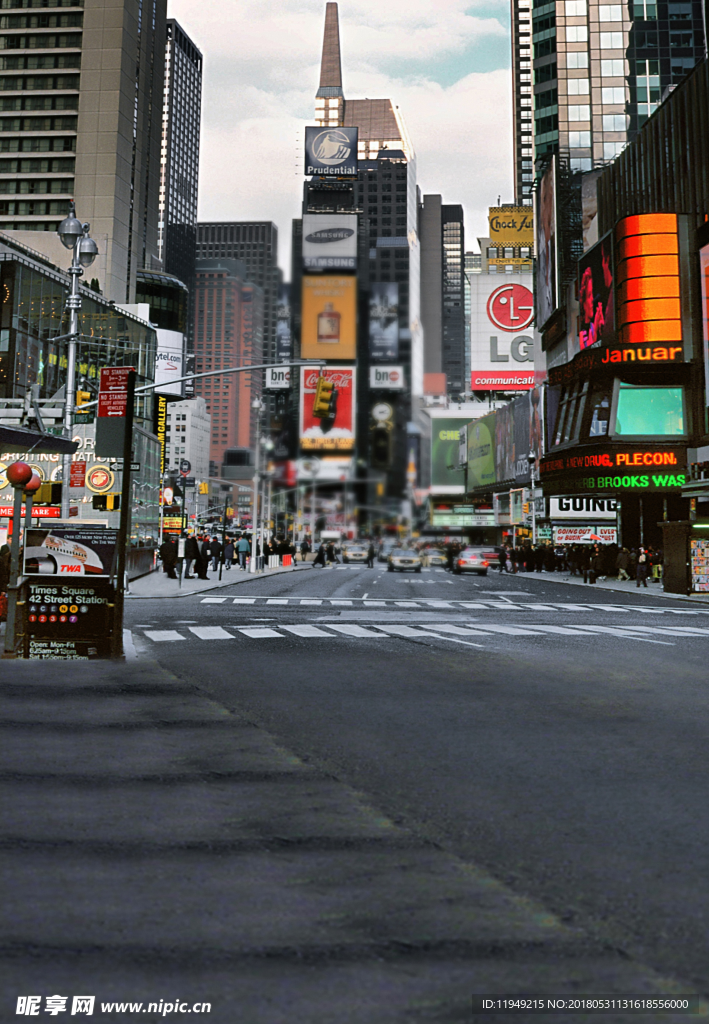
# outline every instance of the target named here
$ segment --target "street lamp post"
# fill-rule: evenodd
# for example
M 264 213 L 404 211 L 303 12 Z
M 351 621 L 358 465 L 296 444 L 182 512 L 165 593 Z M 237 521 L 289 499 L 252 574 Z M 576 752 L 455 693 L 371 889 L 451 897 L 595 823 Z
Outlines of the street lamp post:
M 529 466 L 530 464 L 531 486 L 532 527 L 532 542 L 535 546 L 537 541 L 536 520 L 536 498 L 535 494 L 536 486 L 535 474 L 536 454 L 531 451 L 528 456 Z
M 257 570 L 256 565 L 258 530 L 258 521 L 260 481 L 260 444 L 261 412 L 264 406 L 260 398 L 253 398 L 252 407 L 256 412 L 256 438 L 254 464 L 253 502 L 252 517 L 252 547 L 249 571 L 254 574 Z
M 67 351 L 67 372 L 65 394 L 63 431 L 66 438 L 71 439 L 72 433 L 75 392 L 76 362 L 76 348 L 79 329 L 79 312 L 81 308 L 81 297 L 79 293 L 79 278 L 83 273 L 83 268 L 90 266 L 98 253 L 98 247 L 88 233 L 90 225 L 86 223 L 82 224 L 75 216 L 75 204 L 71 201 L 69 215 L 59 224 L 57 232 L 63 245 L 72 251 L 72 259 L 69 271 L 71 278 L 71 288 L 66 305 L 70 318 Z M 70 478 L 72 454 L 64 454 L 62 465 L 62 490 L 61 513 L 63 519 L 68 519 L 70 510 L 69 497 Z

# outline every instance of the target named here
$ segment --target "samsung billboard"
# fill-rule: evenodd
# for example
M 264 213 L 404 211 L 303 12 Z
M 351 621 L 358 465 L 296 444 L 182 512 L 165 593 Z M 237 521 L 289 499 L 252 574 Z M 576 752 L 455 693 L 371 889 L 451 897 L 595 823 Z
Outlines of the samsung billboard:
M 305 175 L 342 177 L 340 176 L 356 177 L 358 169 L 358 129 L 354 127 L 325 128 L 308 126 L 305 130 Z
M 355 270 L 357 251 L 357 215 L 305 214 L 303 218 L 303 239 L 302 243 L 303 265 L 307 270 L 322 269 Z

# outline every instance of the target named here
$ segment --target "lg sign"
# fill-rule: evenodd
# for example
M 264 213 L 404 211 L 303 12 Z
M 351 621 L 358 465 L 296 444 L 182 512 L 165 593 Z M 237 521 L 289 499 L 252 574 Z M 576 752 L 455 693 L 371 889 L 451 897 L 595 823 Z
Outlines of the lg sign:
M 530 326 L 534 318 L 533 294 L 529 289 L 522 285 L 515 283 L 504 285 L 493 291 L 488 300 L 487 307 L 487 314 L 493 325 L 501 330 L 508 332 L 519 332 Z

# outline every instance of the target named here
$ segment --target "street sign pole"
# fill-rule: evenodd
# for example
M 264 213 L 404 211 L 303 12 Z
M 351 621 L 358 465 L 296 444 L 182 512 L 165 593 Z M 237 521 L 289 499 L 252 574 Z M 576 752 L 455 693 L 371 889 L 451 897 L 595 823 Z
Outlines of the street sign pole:
M 219 575 L 219 582 L 222 578 L 222 570 L 225 558 L 224 554 L 225 548 L 226 526 L 228 502 L 229 498 L 228 493 L 225 498 L 223 513 L 222 542 L 220 558 Z
M 13 521 L 13 532 L 11 546 L 11 560 L 9 584 L 7 588 L 8 604 L 4 650 L 4 658 L 14 658 L 16 641 L 15 637 L 16 627 L 20 547 L 20 529 L 23 493 L 23 486 L 15 486 Z
M 127 545 L 130 522 L 131 498 L 131 475 L 135 389 L 136 373 L 132 369 L 127 376 L 126 387 L 125 425 L 123 452 L 123 461 L 120 518 L 116 554 L 116 575 L 112 645 L 112 658 L 119 660 L 124 660 L 123 641 L 123 620 L 125 585 Z

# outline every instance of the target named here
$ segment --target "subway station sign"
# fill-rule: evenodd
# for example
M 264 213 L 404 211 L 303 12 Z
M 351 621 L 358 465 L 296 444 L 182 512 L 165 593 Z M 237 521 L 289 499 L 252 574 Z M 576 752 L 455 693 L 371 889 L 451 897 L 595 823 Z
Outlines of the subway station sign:
M 616 445 L 580 451 L 548 455 L 540 463 L 540 475 L 543 485 L 557 494 L 584 493 L 608 493 L 679 492 L 686 482 L 686 448 L 635 447 Z

